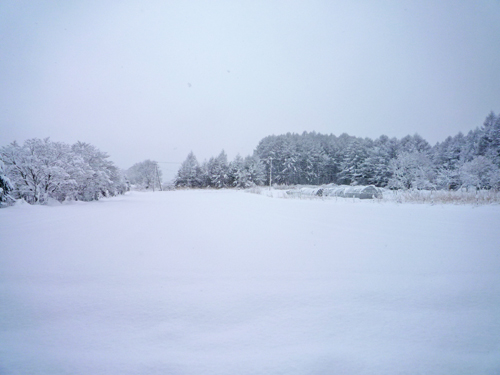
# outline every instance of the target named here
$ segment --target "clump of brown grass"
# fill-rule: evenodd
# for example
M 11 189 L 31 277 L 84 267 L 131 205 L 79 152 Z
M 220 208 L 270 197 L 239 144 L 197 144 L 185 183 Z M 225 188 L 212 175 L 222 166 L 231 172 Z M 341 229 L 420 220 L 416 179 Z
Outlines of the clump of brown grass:
M 393 191 L 386 191 L 383 198 L 383 201 L 391 201 L 399 203 L 412 203 L 435 204 L 465 204 L 480 205 L 500 203 L 500 192 L 496 190 L 459 190 L 455 191 L 441 190 L 397 190 Z

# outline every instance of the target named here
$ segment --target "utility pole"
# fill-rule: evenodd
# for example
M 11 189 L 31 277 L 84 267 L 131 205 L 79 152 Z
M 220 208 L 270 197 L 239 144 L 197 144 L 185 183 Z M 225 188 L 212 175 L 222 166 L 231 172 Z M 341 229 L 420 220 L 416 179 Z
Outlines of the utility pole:
M 158 170 L 158 165 L 159 164 L 155 163 L 155 168 L 156 174 L 158 181 L 160 189 L 160 191 L 163 191 Z

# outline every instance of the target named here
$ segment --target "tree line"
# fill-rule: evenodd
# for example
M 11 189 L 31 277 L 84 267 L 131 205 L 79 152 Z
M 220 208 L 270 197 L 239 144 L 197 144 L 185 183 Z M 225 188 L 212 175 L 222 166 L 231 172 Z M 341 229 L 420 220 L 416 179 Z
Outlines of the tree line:
M 7 205 L 18 199 L 22 199 L 31 204 L 46 204 L 50 198 L 61 202 L 68 199 L 86 201 L 97 200 L 102 197 L 113 196 L 124 193 L 128 188 L 128 184 L 122 172 L 109 160 L 109 156 L 89 143 L 80 142 L 70 145 L 60 142 L 54 142 L 47 138 L 42 140 L 36 138 L 25 141 L 21 146 L 16 141 L 0 149 L 0 205 Z
M 127 170 L 121 170 L 110 160 L 108 155 L 89 143 L 79 142 L 72 145 L 52 141 L 48 138 L 42 139 L 35 138 L 27 140 L 21 145 L 14 141 L 10 144 L 0 148 L 0 207 L 10 205 L 18 199 L 22 199 L 31 204 L 46 204 L 51 198 L 60 202 L 68 200 L 90 201 L 121 194 L 133 188 L 140 190 L 148 190 L 161 189 L 162 173 L 156 161 L 147 160 L 135 164 Z
M 464 135 L 460 133 L 432 146 L 418 134 L 398 139 L 383 135 L 376 139 L 354 137 L 344 133 L 340 136 L 319 134 L 315 132 L 266 136 L 260 141 L 252 155 L 243 158 L 239 154 L 230 163 L 224 151 L 200 164 L 192 151 L 179 168 L 174 182 L 177 187 L 204 188 L 247 187 L 272 183 L 292 185 L 297 184 L 323 184 L 372 185 L 397 189 L 456 189 L 462 187 L 482 189 L 500 189 L 500 116 L 491 112 L 481 126 Z M 0 206 L 9 204 L 20 198 L 32 204 L 45 204 L 49 199 L 89 201 L 124 193 L 132 185 L 142 189 L 161 188 L 161 171 L 155 161 L 147 160 L 136 164 L 126 171 L 122 171 L 111 162 L 108 155 L 89 143 L 80 142 L 70 145 L 45 139 L 33 138 L 20 145 L 16 142 L 0 148 Z
M 330 183 L 352 185 L 372 185 L 396 189 L 456 189 L 462 187 L 484 189 L 500 189 L 500 117 L 491 112 L 486 118 L 482 126 L 470 131 L 467 135 L 460 133 L 432 146 L 418 134 L 405 136 L 401 139 L 391 138 L 383 135 L 376 139 L 355 137 L 344 133 L 339 136 L 322 134 L 314 132 L 298 134 L 291 133 L 267 136 L 260 141 L 252 155 L 244 158 L 238 155 L 233 161 L 229 162 L 224 151 L 200 164 L 192 151 L 179 169 L 174 184 L 180 187 L 245 187 L 273 183 L 290 185 L 299 184 L 308 184 L 317 185 Z

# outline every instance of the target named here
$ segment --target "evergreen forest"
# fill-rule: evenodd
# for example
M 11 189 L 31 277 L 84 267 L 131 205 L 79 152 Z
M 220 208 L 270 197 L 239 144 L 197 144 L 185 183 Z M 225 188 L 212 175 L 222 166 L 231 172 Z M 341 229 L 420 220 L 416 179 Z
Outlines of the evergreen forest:
M 255 185 L 279 184 L 288 185 L 304 184 L 311 185 L 331 184 L 348 185 L 370 185 L 395 189 L 457 189 L 461 187 L 483 189 L 500 189 L 500 115 L 491 112 L 486 118 L 482 126 L 470 131 L 467 135 L 460 133 L 432 146 L 418 134 L 406 136 L 400 139 L 392 138 L 383 135 L 375 139 L 354 137 L 345 133 L 338 136 L 331 134 L 327 135 L 314 132 L 292 133 L 267 136 L 260 141 L 252 155 L 243 158 L 238 154 L 233 161 L 229 162 L 226 154 L 223 150 L 219 155 L 201 163 L 196 158 L 193 152 L 188 155 L 178 171 L 175 181 L 175 186 L 200 188 L 205 187 L 223 188 L 228 187 L 249 187 Z

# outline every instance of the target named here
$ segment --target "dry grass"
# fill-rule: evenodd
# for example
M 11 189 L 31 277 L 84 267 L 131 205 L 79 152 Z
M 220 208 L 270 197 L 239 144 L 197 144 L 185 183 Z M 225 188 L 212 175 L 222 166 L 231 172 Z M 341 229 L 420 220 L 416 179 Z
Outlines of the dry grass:
M 409 190 L 405 191 L 385 191 L 383 199 L 385 201 L 391 201 L 399 203 L 416 203 L 439 204 L 468 204 L 477 205 L 496 204 L 500 203 L 500 192 L 495 190 L 461 191 L 463 190 L 456 191 L 436 190 L 438 191 L 415 190 Z
M 373 199 L 373 202 L 384 203 L 384 202 L 403 203 L 432 204 L 457 204 L 477 205 L 500 204 L 500 191 L 492 190 L 467 191 L 463 190 L 455 191 L 435 190 L 437 191 L 423 190 L 384 190 L 382 198 Z M 358 201 L 358 198 L 348 198 L 317 196 L 303 193 L 299 191 L 292 195 L 286 194 L 285 190 L 288 190 L 281 184 L 277 190 L 275 186 L 271 191 L 268 187 L 257 186 L 244 190 L 250 193 L 264 195 L 270 197 L 297 199 L 346 200 Z

